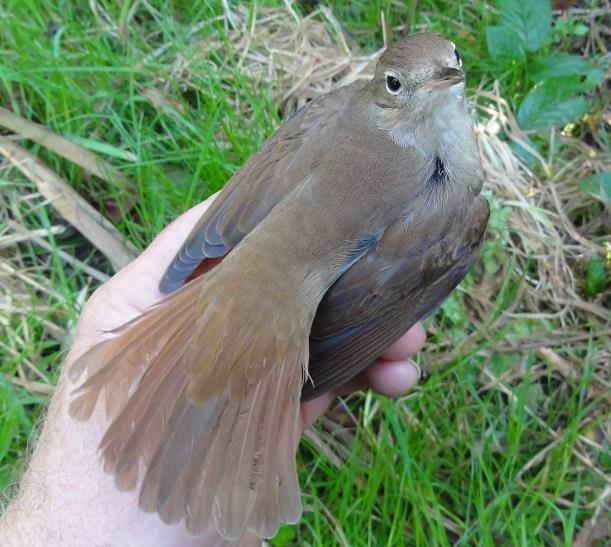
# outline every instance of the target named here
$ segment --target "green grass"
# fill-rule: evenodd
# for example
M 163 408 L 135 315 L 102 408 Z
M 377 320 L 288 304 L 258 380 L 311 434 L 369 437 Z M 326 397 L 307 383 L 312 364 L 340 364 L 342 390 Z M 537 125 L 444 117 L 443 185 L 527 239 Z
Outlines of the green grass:
M 341 466 L 305 438 L 300 448 L 299 467 L 306 512 L 299 526 L 282 528 L 273 545 L 571 545 L 583 525 L 596 514 L 600 518 L 610 507 L 602 495 L 610 480 L 609 411 L 604 385 L 605 324 L 577 307 L 569 318 L 542 317 L 546 303 L 537 308 L 527 289 L 537 278 L 537 257 L 516 257 L 511 244 L 525 231 L 511 223 L 512 206 L 496 196 L 488 237 L 479 262 L 462 286 L 428 324 L 429 344 L 421 360 L 431 375 L 416 391 L 395 402 L 369 394 L 353 396 L 315 430 L 341 462 Z M 142 250 L 172 218 L 218 189 L 277 127 L 282 117 L 282 106 L 272 101 L 272 84 L 249 79 L 236 67 L 240 54 L 226 50 L 202 54 L 204 42 L 223 30 L 219 20 L 190 35 L 193 25 L 223 13 L 221 2 L 151 2 L 156 11 L 141 9 L 127 22 L 132 2 L 100 2 L 97 20 L 86 2 L 7 0 L 0 7 L 0 104 L 90 148 L 128 176 L 137 199 L 134 210 L 125 211 L 127 195 L 40 146 L 25 144 L 94 205 L 109 214 L 117 208 L 120 233 Z M 0 168 L 0 234 L 11 233 L 15 221 L 29 230 L 47 229 L 51 252 L 31 240 L 0 248 L 2 264 L 20 267 L 27 280 L 1 270 L 2 311 L 0 350 L 0 490 L 8 498 L 26 460 L 27 449 L 61 363 L 65 336 L 76 319 L 82 295 L 97 285 L 88 275 L 58 257 L 59 249 L 110 275 L 110 263 L 73 229 L 52 235 L 50 228 L 64 223 L 35 193 L 33 184 L 5 165 Z M 538 59 L 563 52 L 579 54 L 584 46 L 581 25 L 590 33 L 599 20 L 581 12 L 557 26 L 543 47 L 516 61 L 498 62 L 488 54 L 485 28 L 498 23 L 499 11 L 490 1 L 381 1 L 333 2 L 333 11 L 355 42 L 370 52 L 381 46 L 380 12 L 390 27 L 440 31 L 453 38 L 465 61 L 471 87 L 491 90 L 495 82 L 514 111 L 535 85 L 528 68 Z M 588 114 L 574 119 L 569 133 L 594 147 L 608 142 L 601 114 L 605 104 L 604 93 L 592 88 L 578 92 L 587 99 Z M 559 168 L 570 164 L 576 152 L 575 144 L 547 128 L 531 135 L 533 145 Z M 602 206 L 581 196 L 586 205 L 572 208 L 570 221 L 580 228 L 602 215 Z M 579 257 L 570 255 L 579 293 L 589 303 L 603 306 L 608 293 L 585 294 L 586 274 Z M 575 367 L 567 378 L 540 356 L 543 345 Z M 601 247 L 605 241 L 604 219 L 587 236 Z M 150 102 L 150 89 L 159 89 L 170 102 L 160 109 Z M 165 44 L 171 45 L 153 60 L 145 62 L 146 56 Z M 596 48 L 589 61 L 604 69 L 602 56 Z M 556 175 L 533 165 L 543 181 Z M 311 3 L 303 2 L 302 12 L 307 14 Z M 599 162 L 607 161 L 600 147 Z

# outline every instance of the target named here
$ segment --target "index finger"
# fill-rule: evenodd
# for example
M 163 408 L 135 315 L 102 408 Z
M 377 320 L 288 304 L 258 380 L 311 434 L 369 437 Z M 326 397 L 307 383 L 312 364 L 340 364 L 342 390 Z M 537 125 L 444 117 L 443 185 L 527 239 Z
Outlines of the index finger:
M 138 307 L 147 307 L 165 296 L 157 289 L 161 278 L 195 225 L 211 204 L 218 194 L 215 194 L 206 200 L 191 208 L 176 219 L 160 232 L 150 245 L 132 262 L 120 271 L 104 285 L 104 290 L 119 291 L 127 295 L 137 292 L 143 301 L 138 303 Z M 133 291 L 136 286 L 137 291 Z
M 133 263 L 135 268 L 143 268 L 161 278 L 163 274 L 174 258 L 180 247 L 187 238 L 193 228 L 211 204 L 218 194 L 214 194 L 213 196 L 193 207 L 184 213 L 167 226 L 153 241 Z

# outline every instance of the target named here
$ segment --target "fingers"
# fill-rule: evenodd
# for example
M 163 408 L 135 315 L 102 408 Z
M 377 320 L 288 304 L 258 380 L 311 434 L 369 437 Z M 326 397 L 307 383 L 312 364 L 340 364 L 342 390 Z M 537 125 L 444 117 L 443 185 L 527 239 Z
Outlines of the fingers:
M 423 347 L 425 340 L 426 334 L 421 324 L 417 323 L 398 340 L 384 352 L 381 358 L 368 367 L 356 377 L 337 390 L 337 394 L 344 395 L 359 390 L 370 388 L 383 395 L 391 397 L 397 397 L 408 391 L 418 382 L 420 375 L 420 369 L 409 359 Z
M 398 397 L 404 394 L 416 385 L 420 377 L 420 370 L 411 360 L 393 361 L 378 360 L 364 371 L 363 376 L 363 381 L 366 386 L 383 395 L 390 397 Z
M 310 426 L 319 416 L 323 414 L 331 402 L 334 395 L 345 395 L 356 391 L 370 388 L 383 395 L 390 397 L 397 397 L 404 394 L 416 385 L 420 377 L 420 369 L 409 359 L 416 353 L 421 350 L 425 342 L 426 334 L 421 324 L 417 323 L 389 348 L 384 352 L 383 356 L 354 378 L 342 386 L 333 394 L 328 393 L 314 399 L 301 404 L 301 412 L 302 424 L 304 428 Z
M 135 260 L 120 271 L 99 290 L 105 300 L 109 294 L 118 295 L 129 306 L 141 311 L 145 310 L 164 296 L 157 288 L 164 273 L 188 235 L 214 199 L 216 195 L 190 209 L 167 226 L 141 254 Z
M 143 268 L 156 275 L 160 279 L 180 248 L 197 222 L 212 203 L 216 195 L 195 206 L 183 214 L 166 227 L 154 240 L 146 250 L 132 263 L 138 268 Z
M 398 361 L 405 360 L 417 353 L 423 346 L 425 342 L 426 336 L 424 329 L 420 323 L 417 323 L 410 329 L 385 351 L 381 358 L 390 361 Z
M 326 393 L 312 400 L 302 402 L 300 406 L 300 413 L 302 430 L 312 425 L 326 410 L 330 404 L 334 396 L 332 393 Z
M 379 359 L 354 378 L 336 390 L 336 395 L 347 395 L 355 391 L 371 389 L 382 395 L 389 397 L 398 397 L 404 394 L 416 385 L 420 377 L 420 368 L 412 361 L 407 359 L 396 361 L 388 361 L 383 359 Z

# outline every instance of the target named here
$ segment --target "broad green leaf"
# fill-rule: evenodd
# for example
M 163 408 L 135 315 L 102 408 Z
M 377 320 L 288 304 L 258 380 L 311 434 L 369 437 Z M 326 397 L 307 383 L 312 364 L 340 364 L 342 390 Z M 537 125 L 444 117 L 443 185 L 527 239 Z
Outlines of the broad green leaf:
M 594 297 L 605 289 L 606 286 L 609 282 L 609 277 L 606 272 L 605 267 L 601 259 L 596 255 L 592 255 L 589 260 L 586 272 L 585 287 L 585 291 L 589 296 Z
M 611 204 L 611 171 L 606 171 L 591 176 L 579 182 L 578 185 L 580 189 L 596 198 L 604 203 Z
M 573 55 L 565 53 L 561 53 L 539 59 L 529 67 L 529 76 L 533 81 L 538 82 L 556 77 L 561 77 L 578 76 L 585 77 L 585 81 L 579 83 L 580 90 L 584 91 L 598 84 L 604 80 L 604 73 L 600 70 L 591 65 L 588 61 L 577 55 Z
M 525 56 L 517 35 L 514 31 L 504 26 L 490 26 L 486 28 L 486 37 L 488 50 L 491 56 L 497 60 L 503 59 L 508 60 L 518 60 Z
M 583 116 L 587 110 L 587 104 L 584 98 L 572 96 L 577 90 L 578 78 L 553 78 L 537 84 L 527 95 L 519 107 L 517 118 L 520 127 L 526 130 L 549 127 L 553 125 L 562 126 Z
M 544 42 L 551 30 L 552 13 L 549 0 L 499 0 L 501 26 L 505 27 L 513 31 L 517 35 L 520 45 L 526 50 L 532 52 L 537 51 Z

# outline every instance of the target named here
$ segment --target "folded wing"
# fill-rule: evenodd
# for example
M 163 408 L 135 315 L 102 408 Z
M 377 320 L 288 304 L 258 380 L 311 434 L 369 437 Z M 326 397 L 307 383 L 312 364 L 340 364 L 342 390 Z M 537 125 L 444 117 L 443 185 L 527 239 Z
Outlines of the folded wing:
M 309 381 L 303 386 L 302 399 L 307 400 L 339 386 L 352 378 L 377 358 L 408 329 L 442 303 L 466 274 L 476 257 L 485 231 L 490 208 L 484 198 L 477 198 L 461 218 L 435 218 L 428 214 L 422 215 L 422 220 L 400 221 L 389 228 L 377 247 L 372 249 L 349 269 L 329 290 L 318 308 L 310 337 Z
M 251 158 L 234 176 L 224 188 L 222 192 L 200 219 L 193 229 L 160 282 L 160 291 L 167 294 L 181 287 L 202 261 L 224 256 L 242 240 L 301 179 L 307 177 L 311 170 L 311 164 L 317 157 L 316 148 L 320 144 L 310 136 L 325 131 L 325 126 L 331 126 L 339 112 L 341 97 L 349 87 L 312 101 L 292 116 L 264 146 L 261 151 Z M 285 177 L 290 170 L 292 177 Z

